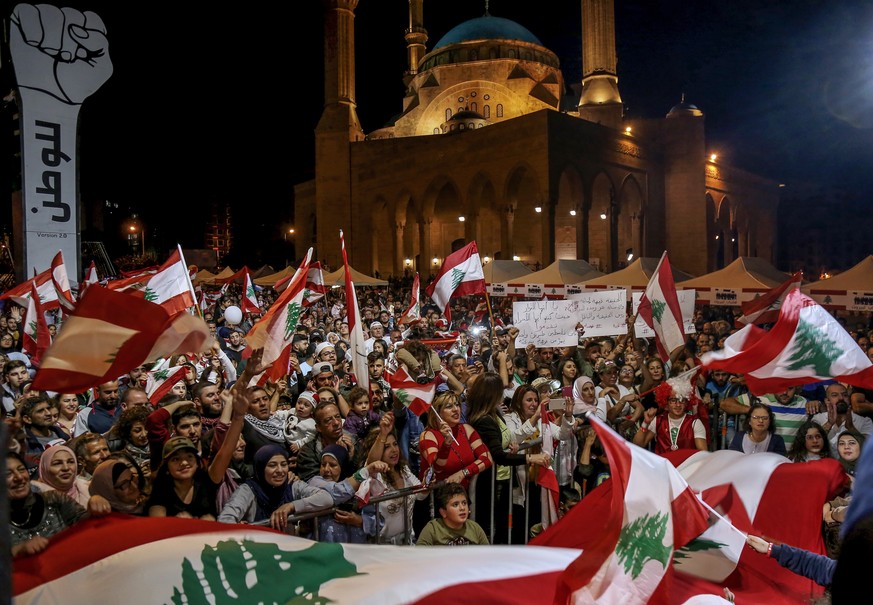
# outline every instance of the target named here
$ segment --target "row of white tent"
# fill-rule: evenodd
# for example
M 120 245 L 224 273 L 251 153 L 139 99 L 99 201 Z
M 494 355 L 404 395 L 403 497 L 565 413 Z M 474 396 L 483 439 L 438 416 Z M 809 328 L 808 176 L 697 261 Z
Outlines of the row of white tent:
M 494 296 L 509 296 L 525 298 L 562 298 L 571 294 L 624 288 L 629 292 L 645 289 L 659 262 L 659 258 L 643 257 L 636 259 L 627 267 L 608 274 L 601 272 L 585 261 L 568 259 L 558 260 L 542 270 L 533 272 L 521 261 L 494 260 L 486 264 L 484 268 L 489 293 Z M 740 257 L 722 269 L 697 277 L 671 266 L 677 290 L 695 289 L 697 303 L 736 306 L 756 298 L 790 279 L 791 275 L 778 270 L 765 260 L 755 257 Z M 821 304 L 834 310 L 873 311 L 873 256 L 868 256 L 850 269 L 829 278 L 801 285 L 801 290 Z

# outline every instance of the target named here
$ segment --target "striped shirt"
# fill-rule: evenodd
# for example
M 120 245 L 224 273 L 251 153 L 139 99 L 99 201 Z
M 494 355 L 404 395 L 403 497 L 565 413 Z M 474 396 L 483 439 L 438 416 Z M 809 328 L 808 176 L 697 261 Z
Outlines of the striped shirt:
M 758 397 L 761 402 L 769 405 L 774 414 L 775 420 L 775 434 L 781 435 L 785 442 L 786 449 L 790 450 L 796 434 L 801 425 L 808 420 L 806 408 L 807 400 L 797 394 L 788 404 L 782 404 L 774 394 L 766 394 Z M 743 394 L 736 397 L 738 402 L 747 406 L 752 404 L 752 396 L 748 394 Z

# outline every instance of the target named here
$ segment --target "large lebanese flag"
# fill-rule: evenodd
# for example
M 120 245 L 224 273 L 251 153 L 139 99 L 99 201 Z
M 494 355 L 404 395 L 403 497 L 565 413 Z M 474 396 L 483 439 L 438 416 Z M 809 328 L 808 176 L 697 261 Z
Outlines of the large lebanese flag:
M 250 385 L 263 385 L 269 379 L 275 381 L 288 373 L 289 355 L 293 337 L 303 309 L 302 305 L 304 294 L 305 279 L 313 251 L 310 247 L 292 281 L 269 309 L 252 327 L 246 336 L 247 348 L 255 349 L 263 348 L 262 364 L 273 364 L 267 370 L 252 378 Z
M 839 462 L 833 459 L 804 463 L 792 463 L 782 456 L 768 453 L 749 455 L 727 450 L 704 453 L 693 449 L 666 453 L 665 458 L 674 464 L 693 490 L 737 529 L 821 554 L 826 553 L 820 530 L 822 505 L 833 498 L 844 487 L 846 477 Z M 726 570 L 727 558 L 716 551 L 720 545 L 707 540 L 705 533 L 674 555 L 673 602 L 680 602 L 700 594 L 720 595 L 725 585 L 735 593 L 737 602 L 788 605 L 810 602 L 810 597 L 820 596 L 824 590 L 813 582 L 782 567 L 776 561 L 742 547 L 738 563 Z M 608 480 L 590 492 L 556 524 L 531 541 L 531 545 L 589 549 L 599 540 L 603 520 L 614 505 L 614 481 Z
M 760 324 L 773 323 L 777 321 L 782 303 L 786 295 L 791 289 L 800 287 L 802 282 L 802 274 L 797 272 L 784 282 L 754 300 L 741 303 L 741 308 L 743 315 L 736 319 L 735 324 L 739 327 L 748 324 Z
M 177 353 L 199 352 L 209 335 L 208 327 L 202 319 L 184 312 L 171 314 L 162 306 L 123 292 L 116 292 L 97 285 L 91 285 L 47 351 L 33 382 L 33 389 L 77 393 L 108 380 L 113 380 L 146 362 Z
M 404 406 L 410 409 L 416 416 L 420 416 L 429 410 L 436 391 L 436 381 L 423 384 L 416 383 L 401 364 L 393 373 L 387 373 L 386 375 L 394 396 L 398 398 Z
M 675 349 L 685 345 L 685 337 L 683 325 L 683 320 L 670 264 L 665 250 L 656 269 L 652 275 L 638 307 L 638 313 L 655 333 L 658 352 L 662 359 L 667 360 Z
M 666 459 L 627 441 L 593 414 L 587 414 L 588 420 L 595 429 L 610 463 L 612 490 L 611 508 L 598 516 L 599 535 L 567 569 L 559 581 L 554 603 L 587 603 L 632 605 L 676 603 L 671 587 L 673 551 L 684 546 L 708 528 L 709 513 L 674 466 Z
M 369 372 L 367 358 L 367 351 L 363 333 L 362 322 L 356 293 L 348 261 L 343 232 L 340 229 L 340 236 L 343 262 L 345 271 L 345 283 L 347 307 L 347 322 L 349 326 L 349 333 L 350 351 L 352 355 L 352 371 L 355 375 L 358 385 L 369 392 Z
M 181 252 L 181 248 L 177 246 L 166 262 L 158 268 L 157 272 L 140 274 L 125 279 L 109 281 L 107 286 L 110 290 L 125 291 L 162 306 L 172 313 L 185 310 L 196 305 L 196 300 L 188 270 Z
M 503 603 L 509 605 L 528 605 L 548 601 L 556 576 L 580 551 L 572 549 L 521 546 L 421 547 L 317 542 L 250 525 L 236 525 L 173 517 L 134 517 L 115 513 L 103 518 L 87 519 L 52 538 L 50 547 L 38 555 L 15 559 L 12 594 L 16 605 L 94 605 L 96 585 L 100 587 L 99 602 L 150 605 L 157 603 L 334 603 L 343 605 L 390 604 Z
M 35 284 L 32 284 L 32 294 L 27 301 L 27 308 L 24 320 L 24 327 L 22 339 L 22 350 L 30 356 L 31 363 L 38 367 L 45 352 L 51 344 L 51 337 L 45 317 L 44 309 L 39 299 Z
M 425 290 L 441 310 L 447 319 L 451 320 L 451 313 L 449 303 L 450 299 L 462 296 L 487 293 L 483 269 L 476 242 L 472 241 L 467 246 L 448 255 L 445 259 L 438 273 L 431 284 Z
M 738 374 L 744 374 L 749 390 L 756 395 L 778 392 L 792 386 L 832 379 L 866 389 L 873 389 L 873 364 L 861 348 L 827 310 L 796 288 L 788 293 L 781 307 L 778 321 L 767 333 L 751 324 L 726 339 L 724 350 L 705 353 L 701 357 L 701 364 L 706 370 L 721 369 Z

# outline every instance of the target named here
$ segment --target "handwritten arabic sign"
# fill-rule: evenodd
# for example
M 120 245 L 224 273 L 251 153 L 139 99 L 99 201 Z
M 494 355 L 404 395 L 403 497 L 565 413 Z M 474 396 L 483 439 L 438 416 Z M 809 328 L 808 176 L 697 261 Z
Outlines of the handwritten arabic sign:
M 578 344 L 578 334 L 575 328 L 578 322 L 581 305 L 580 301 L 568 300 L 560 300 L 548 301 L 522 301 L 513 303 L 513 323 L 519 330 L 519 334 L 516 340 L 516 349 L 523 349 L 528 343 L 532 343 L 539 348 L 544 347 L 557 347 L 574 346 Z
M 625 288 L 596 292 L 591 292 L 569 295 L 568 299 L 579 301 L 581 305 L 579 321 L 584 325 L 584 337 L 607 336 L 613 336 L 627 333 L 627 297 Z

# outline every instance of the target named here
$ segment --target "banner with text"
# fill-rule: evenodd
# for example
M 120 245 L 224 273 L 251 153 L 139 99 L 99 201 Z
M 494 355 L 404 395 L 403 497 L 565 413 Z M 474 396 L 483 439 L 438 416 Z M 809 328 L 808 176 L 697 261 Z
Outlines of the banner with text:
M 543 301 L 521 301 L 513 303 L 513 325 L 519 329 L 519 334 L 516 339 L 516 350 L 522 349 L 529 343 L 533 343 L 537 348 L 548 347 L 559 347 L 574 346 L 578 344 L 578 334 L 575 327 L 581 320 L 580 316 L 581 302 L 573 300 L 547 300 Z
M 581 305 L 580 314 L 580 321 L 584 327 L 584 337 L 609 336 L 615 336 L 627 333 L 627 295 L 624 287 L 616 290 L 608 290 L 597 292 L 590 292 L 568 295 L 569 300 L 579 301 Z
M 696 291 L 689 289 L 687 290 L 678 290 L 677 295 L 683 319 L 684 331 L 686 335 L 696 333 L 696 328 L 693 321 L 694 315 L 694 309 L 696 298 Z M 645 322 L 641 317 L 637 317 L 635 325 L 635 336 L 645 338 L 653 338 L 655 335 L 653 330 L 647 326 Z M 636 315 L 643 292 L 632 292 L 632 312 Z

